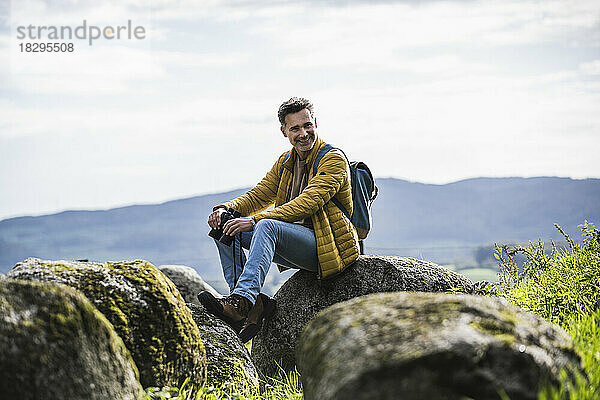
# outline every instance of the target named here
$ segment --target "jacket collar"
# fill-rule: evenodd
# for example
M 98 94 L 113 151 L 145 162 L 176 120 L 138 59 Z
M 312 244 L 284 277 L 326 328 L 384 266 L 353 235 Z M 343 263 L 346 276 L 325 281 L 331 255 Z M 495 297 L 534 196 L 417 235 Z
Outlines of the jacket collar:
M 314 162 L 319 151 L 326 143 L 318 137 L 315 143 L 315 144 L 306 159 L 306 163 L 309 168 L 309 178 L 311 175 Z M 298 156 L 296 151 L 292 148 L 291 154 L 285 162 L 284 167 L 291 171 L 293 170 L 293 166 Z

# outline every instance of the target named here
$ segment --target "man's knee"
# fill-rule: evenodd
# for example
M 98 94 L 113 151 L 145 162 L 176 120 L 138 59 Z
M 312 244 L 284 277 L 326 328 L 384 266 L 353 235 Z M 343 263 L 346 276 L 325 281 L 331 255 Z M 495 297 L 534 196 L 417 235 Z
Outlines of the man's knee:
M 278 221 L 273 219 L 262 219 L 256 223 L 255 228 L 254 226 L 255 231 L 274 231 L 275 228 Z

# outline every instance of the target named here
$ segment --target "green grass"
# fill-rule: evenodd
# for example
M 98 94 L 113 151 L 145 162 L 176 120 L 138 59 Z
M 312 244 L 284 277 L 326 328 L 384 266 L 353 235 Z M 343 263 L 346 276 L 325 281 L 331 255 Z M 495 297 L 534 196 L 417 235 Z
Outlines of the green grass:
M 215 400 L 219 399 L 232 400 L 298 400 L 303 399 L 303 393 L 299 374 L 296 370 L 286 373 L 281 370 L 277 376 L 273 378 L 268 378 L 262 381 L 260 386 L 265 389 L 259 394 L 252 388 L 241 385 L 225 384 L 219 387 L 209 386 L 204 386 L 194 393 L 188 388 L 186 383 L 180 388 L 150 388 L 146 389 L 144 400 L 162 400 L 166 399 L 185 400 Z
M 572 336 L 574 341 L 575 349 L 582 358 L 584 368 L 587 374 L 587 380 L 584 376 L 576 375 L 574 383 L 564 372 L 561 381 L 561 386 L 558 388 L 548 387 L 542 388 L 539 396 L 540 400 L 557 400 L 561 399 L 596 400 L 600 398 L 600 310 L 593 313 L 586 315 L 580 320 L 573 320 L 568 324 L 567 329 Z
M 499 279 L 501 294 L 512 302 L 527 310 L 531 311 L 566 328 L 571 318 L 580 319 L 596 311 L 600 304 L 600 240 L 593 224 L 580 225 L 584 242 L 578 245 L 564 233 L 561 228 L 556 226 L 567 239 L 569 247 L 562 249 L 553 248 L 553 253 L 548 256 L 544 251 L 544 244 L 541 240 L 526 247 L 509 248 L 498 248 L 496 255 L 500 262 L 501 273 Z M 517 253 L 523 253 L 527 258 L 523 271 L 519 271 L 513 260 Z
M 600 232 L 594 228 L 593 224 L 586 221 L 581 227 L 583 243 L 577 245 L 560 227 L 556 226 L 566 239 L 568 246 L 559 250 L 553 244 L 553 254 L 547 255 L 544 251 L 544 243 L 540 240 L 525 247 L 509 248 L 505 246 L 497 247 L 496 256 L 499 262 L 501 272 L 497 286 L 498 294 L 524 309 L 531 311 L 566 329 L 572 335 L 576 352 L 581 356 L 587 377 L 577 374 L 573 380 L 564 370 L 559 388 L 543 387 L 539 394 L 539 399 L 600 399 Z M 513 258 L 518 254 L 524 254 L 527 260 L 522 271 L 517 268 Z

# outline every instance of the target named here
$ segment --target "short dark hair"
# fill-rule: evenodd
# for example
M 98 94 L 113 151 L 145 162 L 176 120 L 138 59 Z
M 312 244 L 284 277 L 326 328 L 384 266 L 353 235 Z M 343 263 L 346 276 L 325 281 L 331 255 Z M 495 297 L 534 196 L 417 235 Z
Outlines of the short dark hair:
M 283 127 L 285 124 L 285 119 L 286 115 L 298 112 L 306 108 L 309 111 L 311 118 L 314 118 L 313 105 L 310 101 L 304 98 L 292 97 L 280 105 L 278 112 L 278 117 L 281 124 Z

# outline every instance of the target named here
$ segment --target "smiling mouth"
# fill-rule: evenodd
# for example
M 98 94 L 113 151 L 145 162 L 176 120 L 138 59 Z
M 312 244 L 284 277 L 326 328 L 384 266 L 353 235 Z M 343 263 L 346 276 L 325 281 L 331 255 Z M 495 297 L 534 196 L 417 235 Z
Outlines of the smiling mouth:
M 313 138 L 312 137 L 308 137 L 304 139 L 300 139 L 296 140 L 297 143 L 302 144 L 306 144 L 310 142 Z

